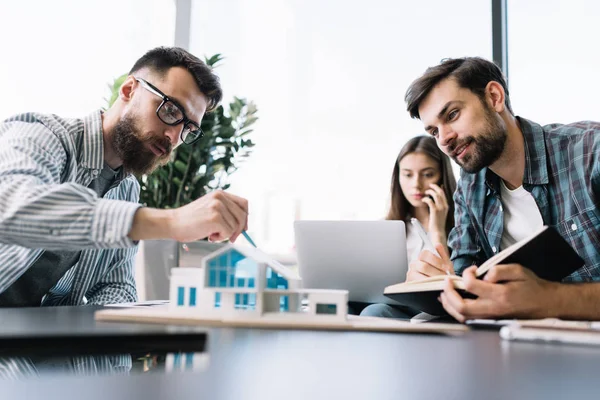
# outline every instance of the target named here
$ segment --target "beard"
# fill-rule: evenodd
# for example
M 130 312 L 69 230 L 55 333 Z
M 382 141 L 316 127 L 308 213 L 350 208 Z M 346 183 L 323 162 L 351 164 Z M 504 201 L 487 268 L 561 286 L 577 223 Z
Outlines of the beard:
M 483 103 L 485 114 L 485 126 L 480 134 L 476 138 L 472 137 L 468 138 L 453 146 L 450 150 L 452 152 L 457 148 L 465 144 L 470 144 L 470 154 L 466 154 L 460 161 L 456 157 L 452 157 L 457 164 L 467 173 L 476 173 L 493 164 L 500 157 L 504 150 L 508 134 L 503 122 L 496 117 L 494 113 L 486 103 Z
M 149 137 L 145 139 L 140 130 L 137 126 L 136 121 L 131 115 L 127 115 L 117 123 L 114 129 L 111 141 L 113 148 L 118 156 L 123 162 L 123 167 L 126 172 L 139 176 L 150 173 L 158 167 L 167 163 L 172 147 L 170 141 L 165 138 L 162 139 Z M 148 143 L 155 143 L 166 150 L 164 155 L 158 156 L 151 151 L 147 146 Z

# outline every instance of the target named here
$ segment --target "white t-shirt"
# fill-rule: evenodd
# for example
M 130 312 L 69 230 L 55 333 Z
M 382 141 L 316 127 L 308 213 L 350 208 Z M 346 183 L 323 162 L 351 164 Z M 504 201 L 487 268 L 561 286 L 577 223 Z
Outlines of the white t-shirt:
M 503 233 L 501 241 L 501 249 L 504 249 L 530 235 L 543 226 L 543 219 L 535 201 L 531 193 L 526 190 L 521 186 L 513 190 L 508 189 L 502 179 L 501 181 L 501 200 L 502 206 L 500 210 L 504 212 L 503 225 Z

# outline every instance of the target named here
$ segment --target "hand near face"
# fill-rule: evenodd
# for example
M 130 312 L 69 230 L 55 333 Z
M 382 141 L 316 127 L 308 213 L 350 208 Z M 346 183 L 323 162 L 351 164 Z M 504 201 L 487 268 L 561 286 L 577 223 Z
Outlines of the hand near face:
M 446 233 L 445 226 L 449 208 L 447 199 L 443 189 L 439 186 L 432 183 L 426 191 L 425 189 L 425 194 L 431 197 L 424 197 L 422 201 L 429 207 L 429 222 L 428 231 L 433 238 L 439 238 L 439 241 L 445 243 Z
M 424 279 L 428 277 L 439 275 L 455 274 L 452 262 L 450 260 L 446 246 L 439 243 L 435 245 L 436 250 L 440 255 L 442 257 L 439 257 L 428 250 L 421 251 L 417 260 L 410 263 L 406 281 L 415 281 Z
M 457 320 L 463 323 L 466 319 L 512 317 L 541 318 L 550 316 L 551 309 L 548 305 L 548 301 L 552 298 L 552 292 L 557 284 L 540 279 L 531 271 L 517 264 L 507 264 L 493 266 L 482 279 L 477 279 L 475 274 L 476 266 L 471 267 L 465 270 L 462 275 L 466 290 L 479 297 L 475 299 L 463 299 L 454 288 L 453 284 L 447 280 L 440 298 L 445 310 Z
M 207 238 L 212 241 L 218 241 L 229 240 L 234 242 L 243 230 L 247 230 L 248 220 L 248 200 L 223 191 L 217 190 L 206 195 L 185 206 L 173 210 L 172 227 L 175 239 L 181 242 L 187 242 Z

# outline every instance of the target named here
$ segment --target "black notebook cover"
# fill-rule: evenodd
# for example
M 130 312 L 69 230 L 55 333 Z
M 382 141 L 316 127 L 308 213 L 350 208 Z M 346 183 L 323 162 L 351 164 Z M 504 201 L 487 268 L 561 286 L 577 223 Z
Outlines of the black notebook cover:
M 410 292 L 396 293 L 387 293 L 386 296 L 396 301 L 405 306 L 407 306 L 416 311 L 424 312 L 432 315 L 439 316 L 447 315 L 447 313 L 440 302 L 437 300 L 441 293 L 441 290 L 433 290 L 429 291 Z M 457 289 L 457 292 L 464 298 L 475 298 L 475 296 L 461 289 Z
M 555 282 L 559 282 L 580 268 L 584 265 L 584 261 L 560 235 L 553 227 L 547 227 L 541 233 L 532 239 L 522 247 L 495 264 L 508 264 L 515 263 L 520 264 L 531 270 L 539 277 L 543 279 Z

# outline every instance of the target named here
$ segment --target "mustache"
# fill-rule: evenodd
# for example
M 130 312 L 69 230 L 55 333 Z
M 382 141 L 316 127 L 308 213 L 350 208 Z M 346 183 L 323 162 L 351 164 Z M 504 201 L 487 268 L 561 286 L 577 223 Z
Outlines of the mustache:
M 460 146 L 466 145 L 475 141 L 473 138 L 467 138 L 459 142 L 455 142 L 448 146 L 448 150 L 451 156 L 452 157 L 456 157 L 455 151 L 456 149 L 462 147 Z
M 173 148 L 172 144 L 168 139 L 164 138 L 155 138 L 157 139 L 150 140 L 150 143 L 163 150 L 164 150 L 164 156 L 168 156 L 171 152 Z

